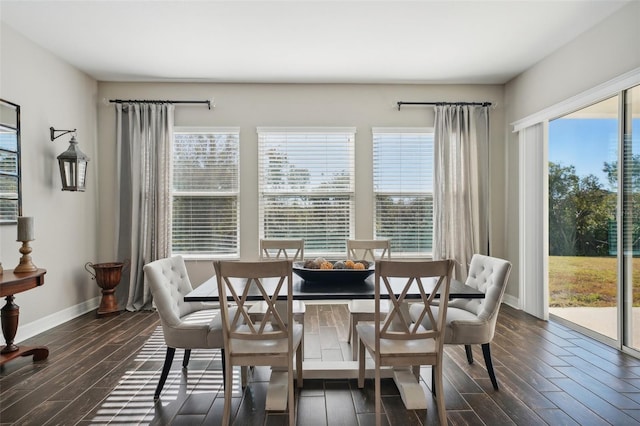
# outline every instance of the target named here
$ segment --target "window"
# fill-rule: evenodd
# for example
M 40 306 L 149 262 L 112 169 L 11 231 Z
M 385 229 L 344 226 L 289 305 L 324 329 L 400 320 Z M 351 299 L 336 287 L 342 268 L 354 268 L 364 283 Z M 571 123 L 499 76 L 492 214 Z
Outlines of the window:
M 172 217 L 172 253 L 186 255 L 193 257 L 233 257 L 239 255 L 239 208 L 238 204 L 239 186 L 239 128 L 205 128 L 189 129 L 176 128 L 174 133 L 173 154 Z
M 354 150 L 355 128 L 258 128 L 259 142 L 259 204 L 260 238 L 304 238 L 306 255 L 328 255 L 339 256 L 346 254 L 346 240 L 353 236 L 354 222 Z
M 405 129 L 389 128 L 373 128 L 373 175 L 375 200 L 374 213 L 374 238 L 391 239 L 391 250 L 394 255 L 427 255 L 432 253 L 433 225 L 433 131 L 429 128 L 409 128 Z

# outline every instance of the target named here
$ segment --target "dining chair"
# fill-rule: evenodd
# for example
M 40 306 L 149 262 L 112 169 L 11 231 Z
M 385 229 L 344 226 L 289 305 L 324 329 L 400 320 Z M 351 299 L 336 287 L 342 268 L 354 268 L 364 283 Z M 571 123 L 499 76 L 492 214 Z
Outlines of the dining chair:
M 352 240 L 347 240 L 347 258 L 353 260 L 361 260 L 359 259 L 374 261 L 385 258 L 390 259 L 391 255 L 390 241 L 381 239 L 379 240 Z M 366 300 L 349 300 L 348 307 L 350 313 L 349 320 L 348 340 L 351 344 L 352 350 L 352 360 L 357 360 L 357 339 L 356 325 L 361 321 L 373 321 L 374 313 L 374 304 L 372 300 Z M 385 303 L 381 308 L 382 312 L 387 312 L 388 308 Z
M 444 344 L 464 345 L 467 358 L 469 364 L 473 364 L 473 357 L 471 345 L 480 344 L 482 349 L 486 367 L 494 389 L 498 391 L 498 385 L 493 366 L 490 349 L 490 343 L 494 337 L 497 318 L 510 273 L 511 263 L 506 260 L 479 254 L 474 254 L 471 259 L 468 276 L 465 282 L 466 285 L 485 293 L 485 298 L 477 299 L 454 299 L 448 305 L 444 339 Z M 419 306 L 415 305 L 410 308 L 410 314 L 413 320 L 418 320 Z M 427 326 L 428 319 L 424 319 L 423 325 Z
M 454 265 L 453 260 L 425 261 L 412 261 L 380 260 L 375 267 L 375 304 L 374 323 L 358 323 L 359 351 L 358 387 L 363 389 L 365 374 L 365 350 L 369 352 L 374 362 L 375 407 L 376 425 L 381 425 L 381 366 L 412 368 L 418 378 L 420 365 L 431 365 L 435 380 L 435 394 L 440 424 L 446 426 L 447 420 L 444 399 L 442 370 L 443 366 L 443 329 L 446 317 L 452 270 Z M 411 287 L 419 289 L 422 309 L 416 321 L 412 321 L 408 311 L 405 296 Z M 389 311 L 383 318 L 381 310 L 381 296 L 383 292 L 389 295 Z M 437 299 L 440 307 L 437 313 L 433 312 L 432 305 Z M 428 318 L 430 327 L 426 329 L 422 323 L 422 318 Z M 400 287 L 393 288 L 391 282 L 403 283 Z
M 304 260 L 304 239 L 260 239 L 260 258 L 265 260 L 268 259 L 289 259 L 293 261 L 300 261 Z
M 221 304 L 221 312 L 225 353 L 225 376 L 228 380 L 232 379 L 233 366 L 260 366 L 287 367 L 287 382 L 289 425 L 295 425 L 294 384 L 294 357 L 295 357 L 296 385 L 302 387 L 302 345 L 303 325 L 293 321 L 292 274 L 292 264 L 290 260 L 273 260 L 256 262 L 234 261 L 214 261 L 220 300 L 226 300 L 230 297 L 237 308 L 233 313 L 225 304 Z M 258 298 L 268 306 L 263 316 L 256 317 L 249 315 L 247 306 L 250 302 L 251 295 Z M 226 386 L 225 393 L 223 415 L 223 424 L 228 425 L 230 420 L 231 400 L 231 386 Z M 286 304 L 276 306 L 276 299 L 286 293 Z
M 159 381 L 154 394 L 154 400 L 158 399 L 166 381 L 177 348 L 184 349 L 182 368 L 187 368 L 192 349 L 222 349 L 222 366 L 223 372 L 225 359 L 224 355 L 222 325 L 220 313 L 220 309 L 211 309 L 215 305 L 199 302 L 184 302 L 184 296 L 193 290 L 189 279 L 184 260 L 181 255 L 157 260 L 149 263 L 143 267 L 144 275 L 152 294 L 154 303 L 160 318 L 165 342 L 167 346 L 166 356 Z M 226 382 L 223 375 L 223 382 L 226 388 Z
M 304 239 L 260 239 L 260 260 L 279 260 L 288 259 L 295 262 L 304 260 Z M 306 306 L 304 302 L 299 300 L 293 300 L 293 316 L 295 321 L 304 324 L 304 318 L 306 310 Z M 256 302 L 249 309 L 249 313 L 254 316 L 263 315 L 267 309 L 267 304 L 264 302 Z M 303 337 L 302 347 L 304 348 L 304 335 Z

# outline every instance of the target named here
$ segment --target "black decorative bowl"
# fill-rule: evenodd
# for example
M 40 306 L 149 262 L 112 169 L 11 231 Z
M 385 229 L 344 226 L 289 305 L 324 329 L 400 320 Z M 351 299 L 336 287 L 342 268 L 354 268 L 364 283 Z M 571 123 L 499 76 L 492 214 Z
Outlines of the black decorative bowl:
M 338 283 L 343 282 L 356 282 L 363 281 L 372 274 L 374 273 L 374 263 L 371 262 L 368 269 L 312 269 L 304 268 L 304 262 L 293 262 L 293 272 L 306 281 L 325 282 L 329 283 L 334 282 Z

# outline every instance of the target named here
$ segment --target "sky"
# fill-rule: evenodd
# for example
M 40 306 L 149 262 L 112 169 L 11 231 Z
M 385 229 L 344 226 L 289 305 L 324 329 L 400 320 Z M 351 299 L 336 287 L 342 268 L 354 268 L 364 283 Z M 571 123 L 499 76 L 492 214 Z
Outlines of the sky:
M 604 188 L 611 188 L 606 175 L 603 171 L 604 162 L 617 162 L 618 148 L 618 119 L 610 119 L 562 118 L 549 122 L 549 161 L 565 166 L 574 165 L 578 176 L 584 176 L 591 174 L 596 175 Z M 639 120 L 634 120 L 635 125 Z

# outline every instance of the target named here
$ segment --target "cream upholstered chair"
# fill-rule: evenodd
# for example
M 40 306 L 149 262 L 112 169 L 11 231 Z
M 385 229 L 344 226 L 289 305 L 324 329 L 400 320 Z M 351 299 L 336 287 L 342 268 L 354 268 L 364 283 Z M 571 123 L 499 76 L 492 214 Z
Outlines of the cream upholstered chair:
M 303 325 L 293 321 L 292 276 L 292 264 L 289 259 L 255 262 L 215 261 L 215 267 L 219 293 L 221 300 L 228 300 L 230 296 L 237 307 L 235 313 L 224 304 L 221 305 L 225 354 L 225 378 L 231 379 L 233 366 L 270 366 L 287 368 L 287 381 L 289 424 L 294 426 L 295 420 L 293 363 L 295 355 L 298 388 L 302 386 L 302 345 Z M 263 315 L 256 318 L 248 314 L 246 306 L 250 294 L 261 298 L 268 307 Z M 231 386 L 226 386 L 223 414 L 223 425 L 229 424 L 231 405 Z M 275 300 L 286 292 L 286 304 L 276 306 Z
M 471 344 L 481 344 L 486 367 L 493 386 L 497 391 L 498 387 L 490 352 L 490 343 L 494 336 L 497 318 L 510 273 L 511 265 L 509 261 L 493 257 L 478 254 L 474 254 L 471 260 L 468 277 L 465 284 L 486 293 L 484 299 L 453 299 L 448 306 L 444 343 L 464 345 L 469 364 L 473 363 Z M 411 317 L 416 321 L 420 306 L 411 306 L 410 311 Z
M 361 323 L 357 325 L 359 340 L 359 362 L 358 385 L 361 389 L 364 385 L 365 365 L 365 348 L 374 360 L 375 370 L 375 403 L 376 425 L 381 425 L 381 395 L 380 382 L 382 366 L 401 367 L 414 367 L 414 373 L 419 374 L 417 366 L 431 364 L 435 379 L 435 393 L 439 417 L 441 425 L 446 425 L 447 421 L 444 399 L 442 371 L 443 363 L 443 329 L 446 316 L 451 277 L 454 262 L 450 260 L 428 261 L 402 261 L 380 260 L 375 267 L 375 311 L 373 323 Z M 418 286 L 421 294 L 421 310 L 415 322 L 410 319 L 404 295 L 411 286 Z M 389 293 L 390 298 L 389 311 L 383 319 L 380 309 L 381 294 Z M 439 313 L 432 312 L 434 300 L 439 302 Z M 422 318 L 429 318 L 430 328 L 425 328 L 422 324 Z M 393 291 L 391 285 L 393 281 L 403 284 Z M 432 290 L 426 281 L 435 280 L 435 285 Z M 440 296 L 437 300 L 436 293 Z
M 154 394 L 154 399 L 158 399 L 165 383 L 177 348 L 184 348 L 183 368 L 187 368 L 191 350 L 218 348 L 222 350 L 222 362 L 224 371 L 224 357 L 222 327 L 220 309 L 211 309 L 212 305 L 198 302 L 184 302 L 184 296 L 193 290 L 189 279 L 184 261 L 181 255 L 154 261 L 147 264 L 143 268 L 145 277 L 152 293 L 155 305 L 161 321 L 164 338 L 167 348 L 165 359 L 160 379 Z
M 347 258 L 353 260 L 366 260 L 375 261 L 386 258 L 390 259 L 391 255 L 390 240 L 347 240 Z M 352 350 L 352 358 L 355 362 L 357 358 L 357 344 L 358 340 L 357 336 L 356 327 L 357 323 L 361 321 L 373 321 L 374 313 L 374 304 L 372 300 L 351 300 L 348 305 L 350 316 L 348 335 L 348 341 L 351 342 Z M 382 312 L 386 312 L 388 309 L 385 303 L 381 307 Z

